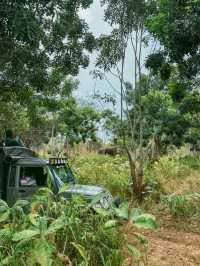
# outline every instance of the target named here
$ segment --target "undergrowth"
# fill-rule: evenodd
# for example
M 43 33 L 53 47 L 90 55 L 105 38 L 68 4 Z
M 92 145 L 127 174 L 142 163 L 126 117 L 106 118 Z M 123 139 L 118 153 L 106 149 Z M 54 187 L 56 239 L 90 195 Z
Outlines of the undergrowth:
M 124 239 L 118 227 L 106 227 L 106 223 L 108 219 L 98 214 L 92 213 L 82 198 L 74 198 L 72 202 L 68 202 L 61 198 L 58 199 L 52 192 L 47 189 L 43 189 L 35 196 L 31 203 L 23 200 L 19 201 L 10 209 L 5 202 L 0 201 L 0 265 L 7 265 L 12 266 L 21 265 L 34 266 L 38 265 L 45 266 L 69 265 L 96 266 L 100 265 L 107 266 L 117 266 L 121 265 L 123 260 L 122 249 L 124 243 Z
M 138 262 L 143 261 L 144 265 L 147 265 L 147 255 L 146 242 L 141 242 L 143 236 L 135 233 L 136 241 L 143 245 L 143 251 L 130 244 L 123 234 L 120 229 L 124 222 L 129 223 L 137 228 L 155 230 L 157 227 L 155 217 L 149 214 L 142 213 L 139 209 L 131 208 L 130 203 L 125 203 L 119 208 L 115 208 L 107 210 L 101 209 L 95 209 L 82 198 L 75 196 L 70 202 L 63 198 L 60 194 L 56 195 L 46 187 L 38 191 L 31 201 L 21 200 L 17 201 L 14 206 L 10 208 L 5 201 L 0 200 L 0 265 L 17 266 L 15 265 L 40 266 L 62 266 L 66 265 L 73 266 L 118 266 L 123 265 L 124 257 L 123 251 L 127 250 L 133 262 Z
M 200 191 L 200 158 L 197 156 L 191 156 L 183 154 L 182 150 L 176 150 L 175 152 L 164 156 L 145 171 L 145 181 L 147 184 L 150 192 L 144 201 L 143 206 L 150 208 L 155 202 L 159 202 L 169 209 L 170 213 L 175 218 L 179 217 L 186 218 L 193 217 L 200 214 L 200 209 L 198 206 L 199 199 L 192 197 L 188 197 L 188 195 L 194 195 Z M 73 164 L 73 168 L 80 183 L 89 184 L 95 184 L 103 186 L 110 190 L 112 194 L 120 196 L 122 200 L 131 198 L 131 182 L 128 162 L 126 158 L 118 156 L 114 158 L 108 156 L 93 154 L 83 156 L 79 156 Z M 163 201 L 163 197 L 168 200 Z
M 130 184 L 131 184 L 129 165 L 128 161 L 124 157 L 116 156 L 115 158 L 108 156 L 104 155 L 92 154 L 77 157 L 72 166 L 77 178 L 79 183 L 84 184 L 89 184 L 100 185 L 106 187 L 114 196 L 118 195 L 122 201 L 125 199 L 130 198 L 131 194 Z

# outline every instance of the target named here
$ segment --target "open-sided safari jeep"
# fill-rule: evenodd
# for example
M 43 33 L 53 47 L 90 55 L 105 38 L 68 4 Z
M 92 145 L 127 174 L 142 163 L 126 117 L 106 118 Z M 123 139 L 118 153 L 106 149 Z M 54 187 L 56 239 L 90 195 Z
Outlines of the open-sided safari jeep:
M 74 175 L 67 162 L 66 158 L 51 158 L 47 161 L 39 158 L 32 150 L 22 147 L 4 147 L 0 149 L 0 198 L 7 202 L 11 207 L 17 200 L 30 198 L 39 189 L 45 187 L 49 187 L 54 193 L 58 193 L 61 189 L 66 187 L 66 189 L 62 190 L 62 196 L 69 200 L 76 194 L 81 195 L 89 202 L 94 202 L 95 206 L 93 207 L 103 208 L 107 209 L 115 203 L 111 194 L 106 190 L 98 186 L 90 186 L 77 184 Z M 93 200 L 98 198 L 98 201 Z M 67 183 L 70 186 L 66 186 Z

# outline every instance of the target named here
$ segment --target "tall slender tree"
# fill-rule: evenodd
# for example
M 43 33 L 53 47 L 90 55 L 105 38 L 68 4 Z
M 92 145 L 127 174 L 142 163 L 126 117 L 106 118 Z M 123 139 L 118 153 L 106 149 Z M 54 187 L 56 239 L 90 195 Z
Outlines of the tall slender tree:
M 121 105 L 121 133 L 123 136 L 123 142 L 127 152 L 130 164 L 131 173 L 133 184 L 133 191 L 140 200 L 142 198 L 143 186 L 144 164 L 145 160 L 144 155 L 143 134 L 144 126 L 143 107 L 142 98 L 143 94 L 142 77 L 142 72 L 143 62 L 142 57 L 144 45 L 145 45 L 147 40 L 146 21 L 148 9 L 147 7 L 149 1 L 126 1 L 120 0 L 116 1 L 112 0 L 103 0 L 102 3 L 105 7 L 105 21 L 107 21 L 113 29 L 109 36 L 102 36 L 99 41 L 99 57 L 97 61 L 96 67 L 100 69 L 104 74 L 108 72 L 118 78 L 120 83 Z M 126 65 L 127 46 L 132 46 L 134 71 L 133 76 L 133 84 L 128 87 L 124 77 L 124 73 Z M 131 142 L 127 143 L 125 132 L 123 128 L 123 117 L 128 121 L 128 128 L 131 133 Z M 127 94 L 131 89 L 134 96 L 132 99 L 132 105 L 134 108 L 134 113 L 132 118 L 128 110 L 129 106 Z

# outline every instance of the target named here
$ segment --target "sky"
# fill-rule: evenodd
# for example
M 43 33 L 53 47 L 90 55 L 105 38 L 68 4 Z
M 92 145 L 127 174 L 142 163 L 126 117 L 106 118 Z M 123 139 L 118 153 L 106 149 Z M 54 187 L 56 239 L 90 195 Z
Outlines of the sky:
M 81 69 L 78 79 L 80 83 L 78 91 L 74 92 L 76 97 L 81 99 L 81 101 L 85 100 L 90 102 L 91 98 L 94 94 L 94 90 L 102 90 L 106 92 L 107 88 L 104 86 L 106 86 L 105 82 L 97 81 L 95 81 L 90 73 L 92 71 L 95 69 L 95 65 L 96 55 L 94 52 L 90 57 L 90 64 L 88 68 L 86 69 Z M 104 22 L 103 17 L 104 19 L 104 12 L 98 0 L 94 0 L 94 2 L 89 9 L 85 10 L 80 10 L 80 17 L 84 19 L 85 19 L 89 26 L 90 30 L 94 35 L 95 37 L 99 37 L 102 34 L 109 34 L 111 30 L 111 29 L 108 24 Z
M 92 96 L 94 96 L 94 92 L 103 96 L 106 93 L 111 95 L 117 99 L 117 103 L 119 100 L 119 94 L 115 92 L 105 80 L 102 81 L 98 80 L 95 81 L 90 73 L 92 71 L 95 69 L 95 62 L 96 56 L 94 52 L 90 57 L 90 66 L 86 69 L 81 69 L 79 76 L 77 77 L 80 83 L 79 88 L 75 93 L 75 97 L 83 103 L 92 102 Z M 111 28 L 104 20 L 104 10 L 100 5 L 99 0 L 94 0 L 94 2 L 89 9 L 85 10 L 80 10 L 80 17 L 86 20 L 88 24 L 90 29 L 95 36 L 98 37 L 102 34 L 108 34 L 111 32 Z M 125 81 L 134 82 L 134 64 L 133 66 L 134 59 L 134 55 L 130 45 L 128 46 L 126 59 L 125 66 Z M 120 91 L 120 85 L 118 80 L 111 75 L 108 75 L 107 78 L 112 84 L 116 91 Z M 95 101 L 96 107 L 100 109 L 106 108 L 99 101 Z M 119 103 L 115 107 L 111 106 L 108 107 L 113 108 L 113 111 L 119 112 Z M 149 48 L 144 50 L 143 59 L 149 51 Z

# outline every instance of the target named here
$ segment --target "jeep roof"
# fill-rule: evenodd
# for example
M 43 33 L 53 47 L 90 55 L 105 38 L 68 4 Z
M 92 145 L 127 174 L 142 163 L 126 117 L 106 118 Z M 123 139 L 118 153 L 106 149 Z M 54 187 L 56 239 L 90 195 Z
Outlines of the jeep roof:
M 47 162 L 37 157 L 38 155 L 33 151 L 27 148 L 23 147 L 3 147 L 1 148 L 0 149 L 0 161 L 10 162 L 10 161 L 14 162 L 19 165 L 43 166 L 47 165 Z

